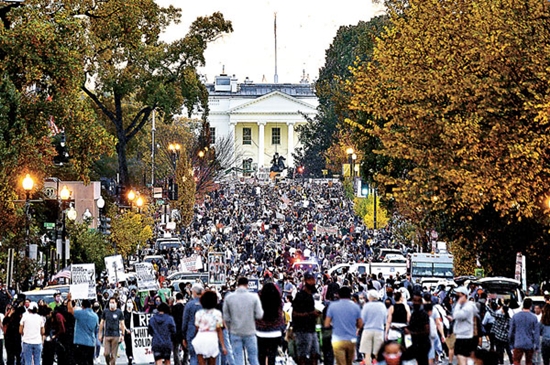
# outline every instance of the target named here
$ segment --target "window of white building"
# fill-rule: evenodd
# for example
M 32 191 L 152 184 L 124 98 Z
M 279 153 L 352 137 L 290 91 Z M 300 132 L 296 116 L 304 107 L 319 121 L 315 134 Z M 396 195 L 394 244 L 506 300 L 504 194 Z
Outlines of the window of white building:
M 210 142 L 211 144 L 215 144 L 216 142 L 216 128 L 214 127 L 210 127 Z
M 248 128 L 244 127 L 243 130 L 243 140 L 242 144 L 245 145 L 251 145 L 252 143 L 252 135 L 251 128 Z
M 272 128 L 272 145 L 280 145 L 281 139 L 281 129 L 277 127 L 273 127 L 275 128 Z

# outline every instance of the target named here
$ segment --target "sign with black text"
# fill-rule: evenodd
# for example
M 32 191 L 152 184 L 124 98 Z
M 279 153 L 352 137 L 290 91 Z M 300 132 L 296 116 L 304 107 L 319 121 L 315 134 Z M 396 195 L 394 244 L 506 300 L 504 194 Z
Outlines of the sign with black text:
M 152 350 L 152 338 L 148 333 L 148 325 L 152 314 L 139 312 L 133 312 L 132 317 L 131 338 L 134 362 L 137 364 L 146 364 L 155 362 Z
M 95 263 L 91 263 L 87 264 L 71 264 L 71 285 L 80 285 L 85 284 L 89 287 L 86 293 L 78 294 L 71 291 L 73 299 L 90 299 L 92 300 L 97 299 L 96 287 L 95 274 Z

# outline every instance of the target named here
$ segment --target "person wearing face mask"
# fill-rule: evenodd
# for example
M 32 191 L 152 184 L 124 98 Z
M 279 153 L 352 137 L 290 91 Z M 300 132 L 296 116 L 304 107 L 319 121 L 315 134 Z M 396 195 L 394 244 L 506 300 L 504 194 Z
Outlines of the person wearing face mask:
M 403 355 L 405 352 L 405 347 L 401 344 L 393 340 L 389 340 L 384 342 L 380 348 L 377 355 L 377 361 L 379 365 L 401 365 L 403 362 Z
M 99 341 L 103 342 L 105 359 L 107 365 L 115 365 L 116 362 L 119 343 L 124 340 L 125 327 L 124 322 L 124 316 L 121 310 L 117 308 L 117 302 L 114 297 L 109 299 L 108 309 L 103 312 L 99 328 Z
M 126 302 L 124 313 L 124 321 L 125 329 L 124 336 L 125 350 L 128 361 L 128 365 L 131 365 L 133 362 L 133 353 L 131 335 L 131 328 L 132 314 L 135 309 L 134 303 L 130 298 Z

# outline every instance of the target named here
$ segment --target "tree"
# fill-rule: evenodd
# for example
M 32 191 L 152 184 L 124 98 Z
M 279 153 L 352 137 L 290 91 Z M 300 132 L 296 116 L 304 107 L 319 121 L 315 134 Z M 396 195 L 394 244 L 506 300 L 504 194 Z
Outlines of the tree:
M 326 164 L 327 152 L 331 145 L 339 143 L 338 134 L 338 125 L 342 125 L 345 119 L 350 116 L 350 111 L 347 107 L 347 100 L 349 96 L 344 86 L 344 81 L 351 76 L 350 68 L 357 61 L 365 61 L 371 58 L 376 37 L 381 33 L 383 26 L 388 22 L 385 16 L 378 16 L 367 22 L 360 21 L 356 26 L 343 26 L 339 28 L 330 47 L 326 50 L 325 65 L 320 69 L 319 78 L 315 85 L 315 91 L 319 100 L 318 115 L 315 119 L 309 119 L 307 123 L 297 127 L 301 141 L 304 145 L 306 170 L 319 176 Z M 349 130 L 349 126 L 345 127 Z
M 192 222 L 194 215 L 194 207 L 196 196 L 196 186 L 195 173 L 192 166 L 190 157 L 186 149 L 184 149 L 180 157 L 176 170 L 175 181 L 178 185 L 178 199 L 175 207 L 180 211 L 181 222 L 184 227 L 187 227 Z
M 60 2 L 37 0 L 26 0 L 24 6 L 12 7 L 8 13 L 0 14 L 3 21 L 0 27 L 0 133 L 0 208 L 0 228 L 3 247 L 12 247 L 18 252 L 24 252 L 27 242 L 36 242 L 38 230 L 33 227 L 34 219 L 30 223 L 30 237 L 25 237 L 25 215 L 20 203 L 13 202 L 25 198 L 21 186 L 21 178 L 27 173 L 31 174 L 36 184 L 31 196 L 37 199 L 45 176 L 59 176 L 53 169 L 53 159 L 57 152 L 52 142 L 52 134 L 55 129 L 65 130 L 72 158 L 70 176 L 87 181 L 90 165 L 103 153 L 109 152 L 110 140 L 81 95 L 80 87 L 84 80 L 82 71 L 87 53 L 80 20 L 72 15 L 74 10 Z M 24 263 L 25 259 L 17 256 L 18 276 L 30 277 L 33 267 Z
M 78 263 L 94 263 L 96 272 L 99 273 L 105 269 L 104 257 L 112 255 L 113 251 L 113 247 L 105 240 L 105 235 L 97 230 L 89 230 L 89 222 L 78 223 L 69 221 L 67 229 L 71 244 L 70 256 L 71 254 L 71 262 Z
M 364 198 L 356 197 L 354 199 L 354 210 L 355 214 L 362 218 L 366 226 L 370 229 L 374 229 L 374 206 L 374 194 L 371 194 Z M 380 204 L 380 197 L 376 195 L 376 227 L 379 228 L 385 227 L 390 221 L 387 210 Z
M 372 61 L 355 66 L 348 91 L 352 95 L 349 108 L 371 117 L 365 121 L 349 119 L 350 124 L 362 128 L 368 135 L 379 139 L 381 144 L 376 152 L 391 162 L 378 171 L 377 182 L 396 186 L 400 192 L 394 196 L 398 210 L 416 223 L 424 219 L 413 212 L 428 212 L 440 221 L 445 234 L 460 245 L 477 250 L 486 258 L 496 259 L 496 270 L 506 270 L 516 255 L 501 258 L 490 256 L 499 249 L 536 251 L 535 243 L 547 240 L 541 228 L 549 223 L 542 204 L 550 189 L 548 160 L 549 156 L 548 89 L 550 85 L 547 67 L 550 18 L 546 4 L 538 1 L 487 0 L 477 1 L 424 0 L 411 2 L 404 8 L 401 1 L 390 1 L 391 24 L 377 43 Z M 536 240 L 527 243 L 519 233 L 540 232 Z M 399 164 L 390 161 L 404 161 Z
M 231 23 L 225 20 L 220 12 L 208 17 L 199 17 L 191 26 L 189 32 L 185 37 L 171 43 L 163 42 L 158 38 L 168 25 L 179 20 L 181 10 L 171 6 L 166 8 L 159 6 L 152 0 L 112 0 L 96 3 L 85 11 L 87 16 L 86 27 L 91 54 L 84 73 L 89 76 L 83 89 L 113 128 L 117 141 L 116 146 L 121 183 L 126 186 L 129 182 L 126 149 L 128 144 L 148 121 L 153 110 L 157 109 L 165 113 L 165 121 L 170 121 L 172 115 L 180 113 L 184 106 L 190 115 L 197 104 L 202 108 L 204 120 L 208 112 L 208 94 L 206 88 L 199 79 L 196 68 L 205 64 L 204 53 L 208 43 L 215 40 L 224 33 L 233 31 Z
M 118 207 L 114 206 L 109 209 L 108 216 L 113 216 L 111 223 L 112 230 L 109 240 L 113 245 L 114 250 L 117 254 L 121 254 L 124 259 L 130 254 L 135 253 L 138 247 L 142 248 L 146 246 L 147 242 L 153 237 L 152 227 L 154 223 L 151 214 L 143 214 L 137 213 L 131 210 L 126 210 L 122 212 L 117 212 Z M 151 209 L 151 213 L 154 208 L 149 206 L 145 209 Z

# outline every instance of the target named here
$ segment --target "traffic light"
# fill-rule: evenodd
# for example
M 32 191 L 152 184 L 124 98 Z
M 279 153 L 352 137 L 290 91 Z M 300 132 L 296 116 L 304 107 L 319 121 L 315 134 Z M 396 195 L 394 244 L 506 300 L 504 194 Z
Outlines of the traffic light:
M 99 231 L 102 233 L 106 235 L 110 235 L 111 233 L 111 218 L 103 216 L 101 216 L 100 219 Z
M 169 192 L 169 199 L 173 201 L 179 200 L 178 199 L 178 185 L 177 183 L 173 183 L 171 186 L 171 190 Z
M 69 154 L 66 145 L 66 138 L 65 133 L 63 130 L 59 135 L 59 137 L 55 136 L 55 146 L 57 154 L 54 158 L 54 163 L 59 166 L 61 166 L 65 163 L 69 163 Z

